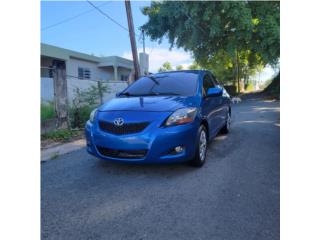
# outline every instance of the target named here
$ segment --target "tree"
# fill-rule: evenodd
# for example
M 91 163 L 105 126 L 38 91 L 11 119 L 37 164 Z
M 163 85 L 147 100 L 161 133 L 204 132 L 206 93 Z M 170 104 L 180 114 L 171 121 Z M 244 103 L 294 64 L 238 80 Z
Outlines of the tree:
M 167 61 L 168 62 L 164 62 L 162 66 L 159 68 L 158 72 L 162 72 L 169 71 L 173 70 L 171 63 Z
M 153 1 L 150 7 L 145 7 L 142 11 L 144 15 L 148 16 L 148 22 L 141 27 L 152 40 L 158 40 L 160 43 L 164 37 L 168 38 L 171 47 L 176 46 L 192 53 L 197 63 L 203 66 L 209 66 L 221 72 L 225 71 L 229 75 L 231 74 L 235 80 L 239 83 L 240 79 L 245 77 L 259 65 L 265 66 L 268 63 L 272 65 L 277 63 L 280 55 L 279 38 L 280 10 L 280 6 L 279 2 L 225 1 L 220 2 L 202 1 L 197 2 L 167 1 Z
M 182 65 L 177 65 L 176 68 L 176 70 L 183 70 L 184 69 Z
M 199 70 L 203 68 L 195 61 L 189 66 L 189 70 Z

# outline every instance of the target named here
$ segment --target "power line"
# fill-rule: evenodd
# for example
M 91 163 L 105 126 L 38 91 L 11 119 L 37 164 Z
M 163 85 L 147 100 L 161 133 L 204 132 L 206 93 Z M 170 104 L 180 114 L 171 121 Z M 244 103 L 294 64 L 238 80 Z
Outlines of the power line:
M 94 11 L 96 9 L 92 9 L 85 11 L 78 14 L 74 16 L 67 18 L 56 23 L 45 27 L 41 28 L 41 31 L 44 31 L 57 26 L 62 24 L 73 20 L 90 12 Z M 106 2 L 98 6 L 101 7 L 107 4 L 112 3 L 110 2 Z
M 87 0 L 88 3 L 103 15 L 113 22 L 120 27 L 128 32 L 129 32 L 129 30 L 121 24 L 114 19 L 104 12 L 98 7 L 91 2 L 92 1 Z

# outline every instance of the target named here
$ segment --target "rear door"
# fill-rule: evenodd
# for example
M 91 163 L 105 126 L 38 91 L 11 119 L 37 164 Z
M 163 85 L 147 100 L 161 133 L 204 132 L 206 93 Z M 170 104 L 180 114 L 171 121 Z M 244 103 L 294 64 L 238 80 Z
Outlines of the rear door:
M 210 135 L 213 136 L 216 134 L 219 129 L 220 122 L 219 115 L 219 106 L 222 105 L 218 102 L 220 102 L 220 97 L 211 97 L 207 96 L 207 92 L 209 88 L 213 88 L 215 86 L 213 80 L 212 76 L 211 76 L 207 73 L 206 73 L 203 78 L 202 89 L 202 115 L 206 117 L 207 120 L 209 125 Z

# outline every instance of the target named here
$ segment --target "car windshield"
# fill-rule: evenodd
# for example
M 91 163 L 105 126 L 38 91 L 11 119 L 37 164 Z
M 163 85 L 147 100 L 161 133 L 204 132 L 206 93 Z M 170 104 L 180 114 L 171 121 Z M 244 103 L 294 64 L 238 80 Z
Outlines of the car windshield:
M 138 80 L 128 87 L 125 91 L 121 93 L 121 95 L 132 96 L 141 96 L 164 95 L 177 95 L 188 96 L 195 95 L 197 84 L 198 74 L 191 72 L 173 72 L 171 73 L 161 73 L 143 77 Z

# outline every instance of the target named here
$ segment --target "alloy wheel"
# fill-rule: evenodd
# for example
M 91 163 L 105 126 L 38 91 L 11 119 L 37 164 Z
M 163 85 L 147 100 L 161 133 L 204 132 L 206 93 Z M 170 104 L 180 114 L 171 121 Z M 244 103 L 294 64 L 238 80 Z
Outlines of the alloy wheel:
M 206 133 L 203 129 L 200 134 L 199 147 L 199 156 L 201 161 L 203 162 L 205 159 L 207 144 L 207 140 Z
M 231 119 L 230 112 L 228 112 L 227 117 L 226 127 L 229 131 L 231 123 Z

